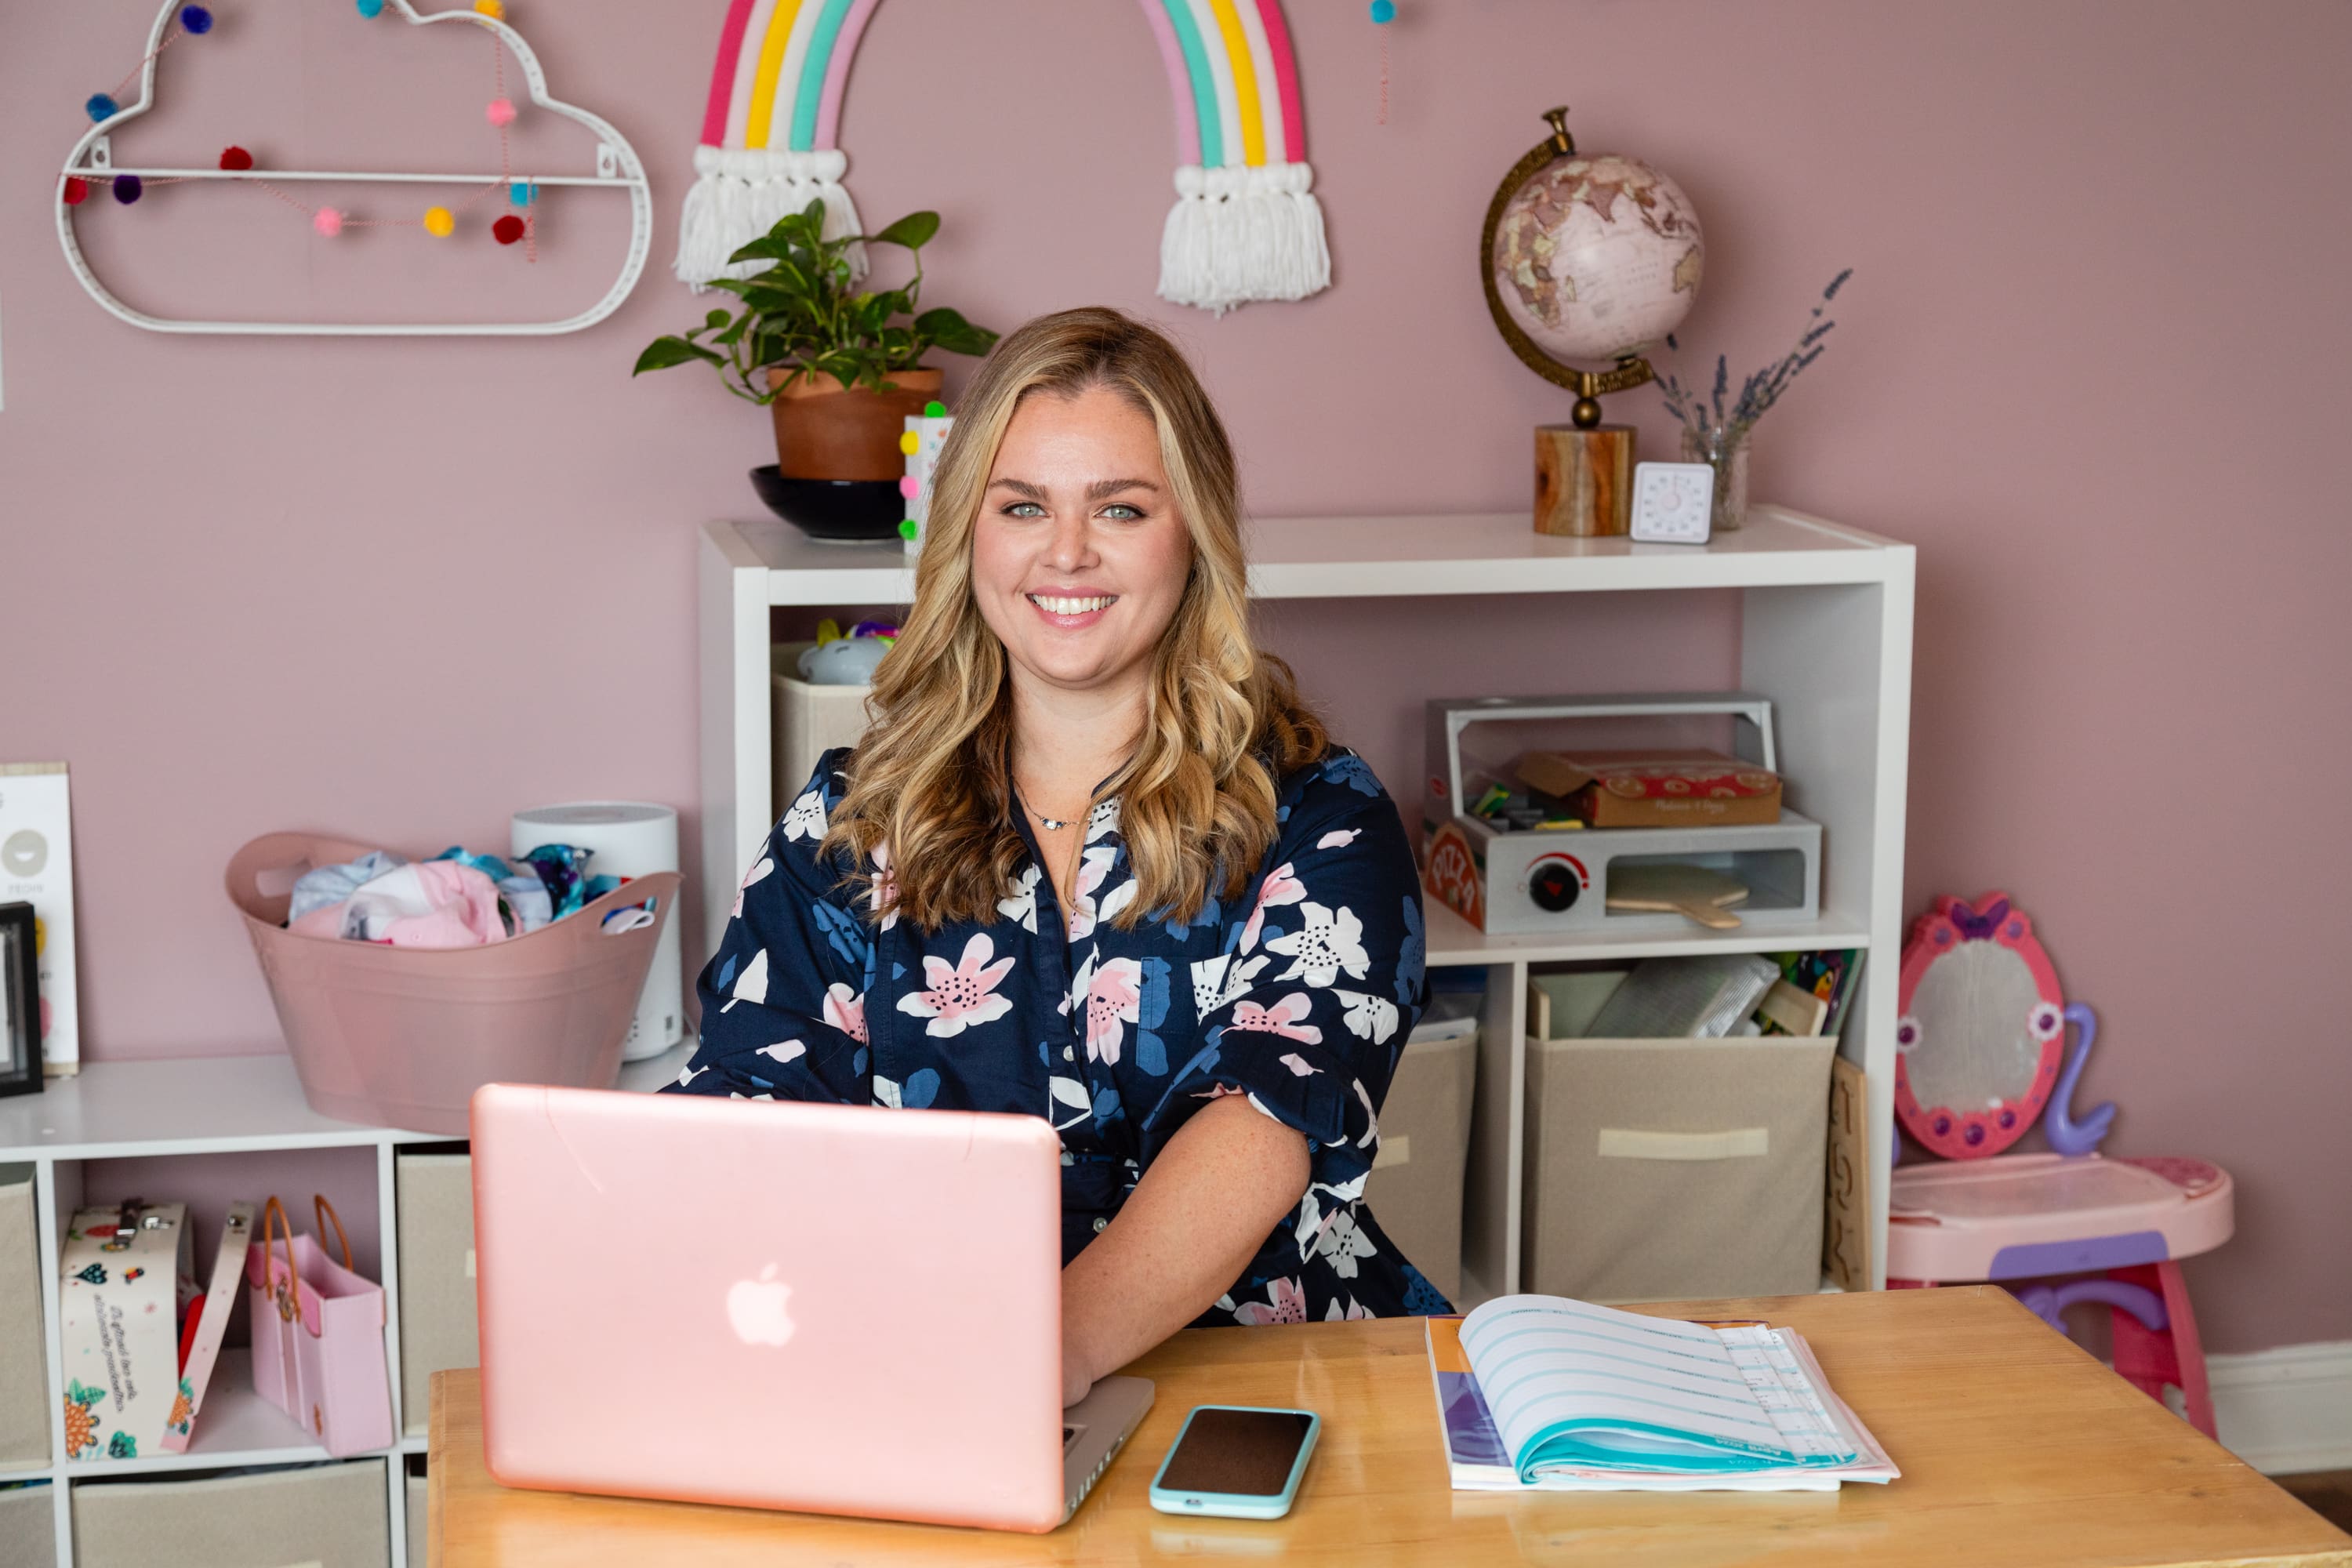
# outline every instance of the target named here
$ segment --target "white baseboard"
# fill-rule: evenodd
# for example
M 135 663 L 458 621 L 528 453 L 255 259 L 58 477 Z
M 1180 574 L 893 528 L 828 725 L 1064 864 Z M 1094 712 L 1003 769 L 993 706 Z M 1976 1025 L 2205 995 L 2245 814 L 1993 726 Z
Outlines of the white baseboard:
M 2352 1468 L 2352 1340 L 2289 1346 L 2252 1353 L 2208 1355 L 2207 1369 L 2220 1442 L 2245 1462 L 2268 1475 Z

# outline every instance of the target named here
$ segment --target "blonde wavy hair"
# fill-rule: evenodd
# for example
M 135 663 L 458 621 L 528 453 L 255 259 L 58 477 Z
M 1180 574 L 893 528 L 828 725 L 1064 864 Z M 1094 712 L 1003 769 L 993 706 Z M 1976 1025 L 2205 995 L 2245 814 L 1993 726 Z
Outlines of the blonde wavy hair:
M 1160 332 L 1111 309 L 1086 308 L 1039 317 L 1002 340 L 976 374 L 933 471 L 926 534 L 917 564 L 915 601 L 895 647 L 876 671 L 868 731 L 848 763 L 846 794 L 833 812 L 822 851 L 848 854 L 851 879 L 926 931 L 951 921 L 992 921 L 1027 848 L 1016 825 L 1010 780 L 1012 712 L 1006 650 L 983 619 L 971 590 L 972 539 L 998 449 L 1015 410 L 1025 398 L 1108 388 L 1150 416 L 1192 553 L 1186 586 L 1156 652 L 1141 731 L 1129 762 L 1103 785 L 1097 800 L 1115 795 L 1139 891 L 1114 922 L 1194 918 L 1209 897 L 1236 898 L 1276 837 L 1276 780 L 1326 753 L 1326 729 L 1300 700 L 1288 665 L 1255 647 L 1251 636 L 1236 469 L 1231 444 L 1210 400 L 1179 350 Z

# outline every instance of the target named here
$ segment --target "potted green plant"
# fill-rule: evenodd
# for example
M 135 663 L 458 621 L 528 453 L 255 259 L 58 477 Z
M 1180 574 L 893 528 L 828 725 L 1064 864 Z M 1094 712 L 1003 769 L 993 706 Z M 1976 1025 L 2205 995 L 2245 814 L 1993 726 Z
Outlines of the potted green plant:
M 934 237 L 940 223 L 936 212 L 913 212 L 872 235 L 823 237 L 823 202 L 814 201 L 735 252 L 730 260 L 769 264 L 748 278 L 715 279 L 711 286 L 738 297 L 737 310 L 711 309 L 701 326 L 683 334 L 659 337 L 640 354 L 632 374 L 697 362 L 713 365 L 730 393 L 773 410 L 780 474 L 787 479 L 895 481 L 904 470 L 899 441 L 906 416 L 921 413 L 941 387 L 941 373 L 920 363 L 932 349 L 973 355 L 985 354 L 999 336 L 942 306 L 919 311 L 922 247 Z M 850 251 L 858 244 L 901 246 L 915 259 L 914 276 L 900 288 L 858 291 Z

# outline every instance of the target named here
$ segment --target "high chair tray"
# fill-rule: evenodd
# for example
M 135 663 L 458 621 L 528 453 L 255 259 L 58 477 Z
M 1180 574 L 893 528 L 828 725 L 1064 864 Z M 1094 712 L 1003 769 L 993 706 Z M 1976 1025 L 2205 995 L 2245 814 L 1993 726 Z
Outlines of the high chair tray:
M 1906 1164 L 1892 1173 L 1887 1253 L 1888 1277 L 1908 1280 L 1957 1281 L 2026 1278 L 2116 1268 L 2193 1256 L 2221 1245 L 2233 1229 L 2233 1184 L 2228 1173 L 2201 1161 L 2163 1157 L 2124 1159 L 2030 1152 L 1974 1161 Z

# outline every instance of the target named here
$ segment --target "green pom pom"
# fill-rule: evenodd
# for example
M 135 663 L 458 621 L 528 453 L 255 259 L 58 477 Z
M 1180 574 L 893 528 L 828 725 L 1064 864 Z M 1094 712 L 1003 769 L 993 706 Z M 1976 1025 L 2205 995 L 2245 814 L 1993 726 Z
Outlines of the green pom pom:
M 941 401 L 932 400 L 926 404 L 923 414 L 928 417 L 942 417 L 947 416 L 949 410 Z
M 902 520 L 898 526 L 898 531 L 901 538 L 910 542 L 916 539 L 919 531 L 919 525 L 915 520 L 909 518 Z

